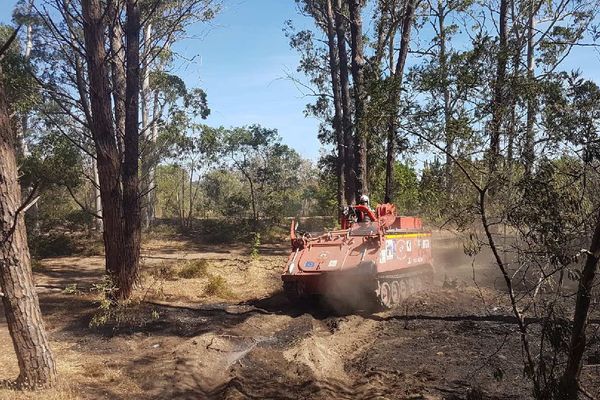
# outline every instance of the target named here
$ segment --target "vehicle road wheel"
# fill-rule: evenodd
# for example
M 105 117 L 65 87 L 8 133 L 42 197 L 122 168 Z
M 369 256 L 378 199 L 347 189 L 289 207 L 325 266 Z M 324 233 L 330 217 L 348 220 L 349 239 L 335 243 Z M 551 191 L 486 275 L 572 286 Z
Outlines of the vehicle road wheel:
M 399 281 L 393 281 L 391 284 L 391 300 L 394 305 L 399 304 L 401 299 L 400 296 L 400 286 L 398 282 Z
M 392 304 L 391 295 L 391 290 L 390 286 L 387 282 L 383 282 L 380 287 L 380 301 L 382 305 L 383 306 L 387 308 L 391 308 Z
M 403 280 L 401 280 L 399 284 L 399 288 L 400 298 L 403 300 L 407 299 L 409 295 L 409 291 L 408 287 L 407 282 L 404 278 Z

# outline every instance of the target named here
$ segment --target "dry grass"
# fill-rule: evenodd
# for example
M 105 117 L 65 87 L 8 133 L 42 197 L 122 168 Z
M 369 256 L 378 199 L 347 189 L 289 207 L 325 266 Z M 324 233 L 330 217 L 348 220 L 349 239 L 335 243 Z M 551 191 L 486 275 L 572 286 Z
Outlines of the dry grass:
M 145 272 L 155 280 L 158 281 L 172 281 L 177 280 L 176 272 L 173 266 L 163 263 L 158 266 L 147 269 Z
M 247 249 L 243 251 L 233 251 L 225 256 L 221 253 L 178 253 L 153 253 L 154 257 L 147 260 L 145 268 L 145 277 L 142 290 L 142 297 L 146 300 L 204 303 L 219 300 L 228 300 L 245 301 L 265 297 L 280 285 L 279 274 L 285 263 L 286 256 L 262 254 L 259 260 L 252 260 Z
M 68 287 L 67 291 L 45 292 L 41 301 L 47 301 L 50 297 L 52 303 L 64 302 L 63 306 L 44 316 L 51 335 L 51 345 L 55 354 L 60 381 L 56 388 L 39 392 L 24 392 L 0 389 L 0 400 L 21 400 L 38 399 L 61 400 L 107 398 L 153 398 L 146 387 L 163 380 L 165 375 L 173 372 L 161 369 L 163 361 L 169 360 L 172 350 L 182 343 L 182 338 L 170 334 L 158 339 L 156 335 L 142 333 L 145 325 L 158 321 L 157 327 L 164 316 L 157 313 L 150 307 L 132 304 L 116 318 L 140 332 L 129 335 L 120 335 L 108 338 L 103 336 L 115 323 L 114 319 L 99 329 L 89 329 L 89 322 L 98 312 L 97 303 L 101 297 L 99 293 L 89 291 L 92 285 L 99 281 L 104 272 L 102 257 L 75 257 L 46 258 L 35 265 L 36 283 L 64 288 Z M 145 261 L 144 284 L 152 287 L 141 287 L 135 295 L 136 301 L 158 299 L 164 301 L 199 304 L 218 302 L 235 302 L 265 297 L 279 286 L 279 269 L 285 260 L 283 256 L 262 255 L 260 261 L 252 261 L 247 247 L 234 247 L 225 254 L 221 246 L 201 252 L 195 249 L 191 250 L 184 241 L 152 239 L 145 241 L 143 253 L 149 256 Z M 0 381 L 14 379 L 18 374 L 17 362 L 4 321 L 0 330 Z
M 184 262 L 177 273 L 177 276 L 181 278 L 186 279 L 203 278 L 209 276 L 208 272 L 209 262 L 205 259 L 197 259 L 193 260 L 189 260 Z
M 163 252 L 161 251 L 181 252 L 185 251 L 189 247 L 189 243 L 186 241 L 171 239 L 144 238 L 142 245 L 142 250 L 149 252 Z
M 230 298 L 234 297 L 232 292 L 229 287 L 226 279 L 221 276 L 217 275 L 212 275 L 209 279 L 208 283 L 205 288 L 205 294 L 209 296 L 213 296 L 221 298 Z
M 58 384 L 55 388 L 38 391 L 22 391 L 6 389 L 0 389 L 0 400 L 74 400 L 96 398 L 115 398 L 114 392 L 133 397 L 139 396 L 144 393 L 132 378 L 123 373 L 122 368 L 110 360 L 114 360 L 114 355 L 102 355 L 80 348 L 76 343 L 76 338 L 70 338 L 60 342 L 52 341 L 51 345 L 57 361 Z M 10 340 L 0 342 L 0 366 L 0 380 L 13 380 L 18 374 L 17 362 Z M 133 357 L 133 354 L 119 353 L 119 362 L 126 362 L 128 357 Z M 0 339 L 4 339 L 5 335 L 0 332 Z
M 99 294 L 89 292 L 90 284 L 97 283 L 104 272 L 101 257 L 64 257 L 44 260 L 36 265 L 37 283 L 68 287 L 74 292 L 68 297 L 63 291 L 55 293 L 65 301 L 62 307 L 44 317 L 51 332 L 51 344 L 56 357 L 60 383 L 56 388 L 38 392 L 24 392 L 0 389 L 0 400 L 64 400 L 106 398 L 153 398 L 143 387 L 161 381 L 168 372 L 162 369 L 174 348 L 181 343 L 181 338 L 167 335 L 160 339 L 153 335 L 140 334 L 116 336 L 107 340 L 99 336 L 99 329 L 89 329 L 88 322 L 99 311 L 90 306 L 88 315 L 78 314 L 75 319 L 69 302 L 86 302 L 99 299 Z M 173 302 L 186 302 L 198 304 L 224 301 L 233 302 L 263 297 L 278 286 L 278 270 L 284 259 L 280 256 L 263 255 L 260 262 L 253 262 L 249 256 L 247 248 L 241 250 L 233 249 L 231 253 L 213 252 L 195 253 L 177 249 L 186 247 L 183 242 L 152 240 L 150 244 L 156 251 L 145 249 L 146 254 L 152 255 L 144 267 L 146 279 L 143 284 L 154 285 L 148 294 L 142 286 L 135 295 L 136 300 L 150 300 L 154 297 Z M 18 374 L 18 367 L 6 325 L 0 331 L 0 381 L 14 379 Z M 164 318 L 155 314 L 151 308 L 133 304 L 118 316 L 129 325 L 139 327 Z M 82 328 L 66 328 L 67 321 L 82 323 Z M 81 270 L 86 272 L 85 278 L 78 275 Z M 78 282 L 77 286 L 69 285 L 64 282 Z M 107 331 L 113 324 L 113 320 L 110 326 L 100 328 Z M 78 329 L 77 334 L 72 334 L 71 329 Z M 160 348 L 153 347 L 160 341 Z M 170 383 L 165 381 L 165 388 Z
M 22 391 L 16 391 L 5 389 L 0 389 L 0 400 L 42 400 L 40 399 L 49 400 L 71 400 L 80 399 L 77 394 L 77 390 L 69 384 L 61 383 L 55 388 L 36 392 Z

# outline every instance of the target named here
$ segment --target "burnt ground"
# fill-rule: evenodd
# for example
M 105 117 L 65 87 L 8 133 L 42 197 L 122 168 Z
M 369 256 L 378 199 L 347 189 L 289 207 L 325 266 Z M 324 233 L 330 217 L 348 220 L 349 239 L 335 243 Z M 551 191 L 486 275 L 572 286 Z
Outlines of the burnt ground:
M 45 260 L 34 270 L 43 312 L 57 359 L 61 382 L 58 388 L 35 394 L 0 390 L 0 399 L 270 399 L 528 399 L 532 389 L 523 374 L 519 336 L 496 271 L 485 259 L 465 259 L 459 242 L 438 239 L 436 250 L 437 282 L 425 291 L 414 295 L 393 311 L 371 313 L 357 311 L 343 316 L 317 303 L 300 307 L 290 305 L 281 292 L 279 274 L 285 261 L 287 249 L 282 246 L 263 246 L 259 260 L 248 257 L 249 250 L 242 246 L 197 246 L 182 240 L 154 240 L 144 244 L 144 282 L 133 303 L 102 323 L 98 309 L 101 293 L 93 289 L 102 277 L 102 259 L 98 257 L 70 257 Z M 4 317 L 0 313 L 0 380 L 13 379 L 18 372 Z M 600 396 L 600 347 L 596 345 L 588 353 L 582 381 L 591 395 Z M 175 274 L 191 260 L 206 259 L 208 267 L 195 278 L 183 279 Z M 224 278 L 216 290 L 206 290 L 216 275 Z M 101 321 L 98 326 L 89 327 L 92 320 Z

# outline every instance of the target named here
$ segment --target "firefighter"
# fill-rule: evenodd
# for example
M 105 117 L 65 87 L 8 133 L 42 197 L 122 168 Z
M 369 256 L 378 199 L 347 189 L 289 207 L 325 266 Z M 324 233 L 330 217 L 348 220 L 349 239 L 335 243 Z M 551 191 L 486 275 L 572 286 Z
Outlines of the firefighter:
M 366 194 L 362 194 L 359 198 L 358 204 L 366 206 L 369 210 L 371 210 L 369 202 L 369 198 Z M 371 222 L 371 220 L 368 215 L 367 213 L 359 212 L 358 211 L 357 216 L 358 222 Z
M 358 204 L 367 206 L 370 210 L 369 198 L 366 194 L 362 194 L 359 198 Z

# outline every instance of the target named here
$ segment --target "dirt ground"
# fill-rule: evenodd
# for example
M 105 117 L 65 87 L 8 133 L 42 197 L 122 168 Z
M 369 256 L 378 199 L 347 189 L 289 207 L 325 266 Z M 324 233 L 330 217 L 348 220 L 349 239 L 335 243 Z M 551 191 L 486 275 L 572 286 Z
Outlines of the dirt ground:
M 249 256 L 250 250 L 243 246 L 203 246 L 184 240 L 149 240 L 144 245 L 144 282 L 131 305 L 104 321 L 99 306 L 103 261 L 101 257 L 66 257 L 43 260 L 34 270 L 43 312 L 57 361 L 60 380 L 59 388 L 36 394 L 0 390 L 0 399 L 353 399 L 529 399 L 531 389 L 523 374 L 519 337 L 497 274 L 483 259 L 472 262 L 463 255 L 460 242 L 439 236 L 435 242 L 437 275 L 435 284 L 423 292 L 415 294 L 393 311 L 340 315 L 316 304 L 301 308 L 291 306 L 281 292 L 280 273 L 287 257 L 287 244 L 261 246 L 259 258 Z M 0 381 L 14 379 L 18 371 L 4 315 L 0 312 Z M 600 395 L 599 363 L 587 360 L 582 381 L 593 395 Z M 195 263 L 201 264 L 194 278 L 182 278 L 178 272 Z

